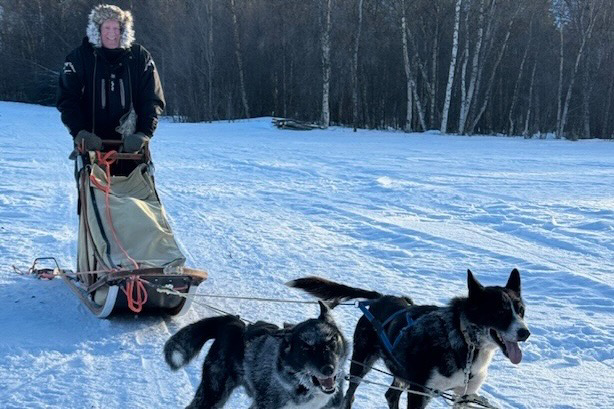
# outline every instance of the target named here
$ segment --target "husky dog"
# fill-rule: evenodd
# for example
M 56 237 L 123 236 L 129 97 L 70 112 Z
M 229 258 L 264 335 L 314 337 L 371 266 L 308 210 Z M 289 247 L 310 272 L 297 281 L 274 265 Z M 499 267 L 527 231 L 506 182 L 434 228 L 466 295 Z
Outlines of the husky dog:
M 399 386 L 409 386 L 408 409 L 423 409 L 431 398 L 410 391 L 425 392 L 453 390 L 457 395 L 471 395 L 478 390 L 486 377 L 488 367 L 497 348 L 514 364 L 518 364 L 523 356 L 517 342 L 526 340 L 530 333 L 524 321 L 524 304 L 521 298 L 521 283 L 518 269 L 513 269 L 505 286 L 482 286 L 468 269 L 468 296 L 453 298 L 447 306 L 416 305 L 407 297 L 392 296 L 347 286 L 316 277 L 308 277 L 290 281 L 289 286 L 301 289 L 324 300 L 338 301 L 361 298 L 371 300 L 368 313 L 360 318 L 355 329 L 352 361 L 350 371 L 351 378 L 359 381 L 350 384 L 344 400 L 344 408 L 351 409 L 354 394 L 359 382 L 369 371 L 378 358 L 382 358 L 395 378 L 391 387 L 385 394 L 390 408 L 398 408 L 401 392 Z M 377 326 L 383 326 L 382 331 L 385 335 L 378 336 Z
M 195 409 L 222 408 L 234 389 L 239 386 L 244 386 L 248 395 L 254 400 L 250 409 L 264 409 L 339 408 L 342 403 L 344 378 L 343 366 L 348 354 L 347 342 L 333 320 L 330 309 L 321 301 L 319 318 L 307 320 L 292 326 L 286 326 L 282 329 L 273 324 L 260 321 L 247 326 L 236 316 L 228 315 L 204 319 L 183 328 L 167 341 L 164 348 L 166 362 L 175 370 L 185 365 L 195 357 L 208 340 L 215 339 L 203 363 L 202 380 L 191 403 L 188 408 Z

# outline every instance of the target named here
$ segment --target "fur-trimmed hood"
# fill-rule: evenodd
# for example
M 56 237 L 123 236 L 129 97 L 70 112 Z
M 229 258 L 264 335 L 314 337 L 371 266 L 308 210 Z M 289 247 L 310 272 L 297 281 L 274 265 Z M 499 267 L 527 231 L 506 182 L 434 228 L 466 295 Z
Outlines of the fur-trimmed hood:
M 123 49 L 127 49 L 131 47 L 135 40 L 135 35 L 133 25 L 133 17 L 131 11 L 124 10 L 114 5 L 101 4 L 94 7 L 90 13 L 88 19 L 88 23 L 86 33 L 88 40 L 93 47 L 102 48 L 102 42 L 100 32 L 100 27 L 105 20 L 115 20 L 119 22 L 121 31 L 121 35 L 119 47 Z

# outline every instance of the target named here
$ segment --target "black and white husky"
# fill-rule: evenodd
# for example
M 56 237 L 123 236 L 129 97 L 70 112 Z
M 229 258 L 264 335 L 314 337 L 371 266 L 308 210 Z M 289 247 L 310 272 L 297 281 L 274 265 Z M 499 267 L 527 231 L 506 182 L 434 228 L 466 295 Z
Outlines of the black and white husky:
M 164 348 L 166 362 L 175 370 L 187 364 L 200 350 L 208 340 L 215 339 L 204 361 L 201 382 L 188 409 L 222 408 L 233 390 L 239 386 L 244 386 L 248 395 L 253 399 L 251 409 L 277 409 L 338 408 L 342 405 L 344 376 L 343 367 L 348 354 L 347 342 L 333 320 L 330 309 L 320 301 L 320 314 L 318 318 L 308 320 L 282 329 L 273 324 L 260 321 L 246 326 L 237 316 L 228 315 L 204 319 L 183 328 L 167 341 Z
M 497 348 L 514 364 L 518 364 L 523 356 L 517 342 L 526 340 L 531 335 L 524 320 L 524 305 L 521 295 L 521 282 L 518 270 L 513 269 L 505 286 L 482 286 L 468 269 L 468 296 L 455 298 L 445 307 L 426 305 L 414 305 L 410 298 L 393 296 L 347 286 L 316 277 L 301 278 L 287 283 L 322 299 L 337 301 L 361 298 L 371 300 L 367 314 L 372 316 L 363 315 L 358 322 L 354 334 L 353 352 L 350 373 L 353 380 L 349 387 L 344 400 L 344 408 L 351 408 L 353 397 L 359 382 L 367 373 L 378 358 L 382 358 L 388 368 L 395 377 L 392 387 L 385 393 L 390 408 L 398 408 L 400 393 L 398 386 L 406 386 L 418 392 L 453 390 L 457 395 L 473 395 L 485 380 L 488 367 Z M 427 404 L 430 398 L 420 394 L 408 393 L 408 409 L 423 409 Z M 383 325 L 382 332 L 386 335 L 378 335 L 376 328 Z

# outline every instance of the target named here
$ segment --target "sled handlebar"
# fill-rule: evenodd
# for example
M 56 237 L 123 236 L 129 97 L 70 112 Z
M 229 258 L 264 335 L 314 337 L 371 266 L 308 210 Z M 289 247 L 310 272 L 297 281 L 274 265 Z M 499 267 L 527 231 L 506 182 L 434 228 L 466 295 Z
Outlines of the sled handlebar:
M 123 144 L 123 141 L 121 140 L 116 140 L 110 139 L 112 140 L 107 139 L 103 139 L 102 142 L 104 144 L 109 145 L 113 145 L 118 146 Z
M 119 151 L 116 155 L 116 160 L 135 160 L 139 161 L 149 157 L 148 150 L 146 146 L 144 153 L 121 153 Z M 123 140 L 115 140 L 103 139 L 102 141 L 103 145 L 111 146 L 114 147 L 118 147 L 123 145 Z
M 116 160 L 122 160 L 145 161 L 150 161 L 150 155 L 149 150 L 146 144 L 144 150 L 143 148 L 143 153 L 129 153 L 119 152 L 115 155 Z M 113 140 L 103 139 L 102 143 L 108 147 L 112 147 L 116 149 L 124 144 L 122 140 Z M 75 160 L 80 153 L 80 152 L 77 146 L 69 155 L 69 159 Z

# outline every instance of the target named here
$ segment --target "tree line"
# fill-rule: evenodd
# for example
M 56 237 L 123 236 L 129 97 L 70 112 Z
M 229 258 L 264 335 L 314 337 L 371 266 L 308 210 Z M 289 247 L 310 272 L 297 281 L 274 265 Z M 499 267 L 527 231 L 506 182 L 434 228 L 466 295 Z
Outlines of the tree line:
M 108 2 L 133 11 L 137 40 L 151 51 L 159 70 L 167 100 L 166 114 L 181 120 L 196 121 L 268 116 L 289 117 L 329 125 L 412 131 L 437 130 L 462 134 L 505 134 L 529 137 L 550 134 L 571 139 L 595 137 L 614 138 L 614 40 L 614 2 L 610 0 L 243 0 L 130 0 Z M 88 12 L 100 1 L 80 0 L 0 0 L 0 99 L 53 105 L 59 72 L 66 54 L 79 44 L 84 35 Z

